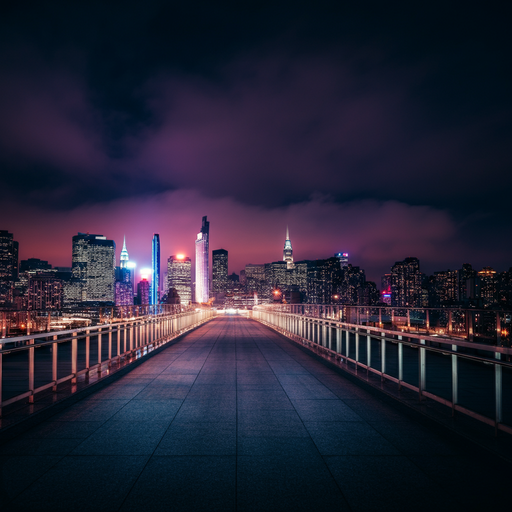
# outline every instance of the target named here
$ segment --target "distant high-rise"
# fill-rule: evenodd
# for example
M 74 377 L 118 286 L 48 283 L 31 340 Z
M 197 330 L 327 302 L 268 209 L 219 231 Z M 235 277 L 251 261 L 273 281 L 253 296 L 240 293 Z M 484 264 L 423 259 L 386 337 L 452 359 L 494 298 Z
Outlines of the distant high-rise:
M 287 226 L 286 234 L 286 238 L 284 246 L 283 255 L 283 261 L 285 261 L 287 265 L 287 268 L 290 269 L 294 267 L 293 262 L 293 254 L 292 245 L 290 240 L 288 227 Z
M 404 261 L 396 262 L 391 269 L 391 283 L 392 289 L 391 304 L 395 307 L 421 307 L 421 295 L 422 275 L 420 271 L 420 267 L 419 260 L 414 257 L 408 257 Z
M 129 261 L 129 257 L 126 246 L 126 237 L 124 237 L 123 243 L 123 247 L 120 256 L 120 267 L 121 269 L 126 268 Z
M 160 297 L 160 243 L 159 234 L 154 234 L 152 242 L 152 274 L 151 289 L 150 304 L 155 305 L 159 303 Z
M 195 243 L 196 250 L 195 273 L 195 300 L 199 303 L 206 303 L 209 299 L 209 223 L 207 220 L 207 216 L 202 217 L 202 226 L 200 231 L 197 235 Z
M 336 253 L 335 256 L 339 261 L 340 263 L 340 267 L 343 268 L 348 266 L 348 262 L 349 254 L 346 252 L 338 252 L 340 253 Z
M 149 282 L 146 278 L 142 278 L 137 285 L 137 297 L 139 305 L 148 305 L 150 298 L 150 286 Z
M 115 299 L 115 242 L 101 235 L 79 233 L 73 237 L 72 266 L 72 276 L 75 283 L 81 282 L 80 287 L 82 290 L 81 296 L 83 301 L 88 302 L 105 302 L 114 303 Z
M 226 292 L 228 284 L 228 251 L 223 249 L 220 249 L 212 251 L 212 291 L 213 295 Z
M 12 234 L 4 230 L 0 230 L 0 304 L 12 303 L 13 298 L 12 292 L 14 283 L 18 277 L 18 242 L 14 241 Z
M 191 259 L 181 254 L 169 256 L 167 270 L 167 285 L 168 293 L 170 293 L 172 289 L 175 289 L 179 296 L 181 305 L 187 305 L 192 301 L 191 282 Z

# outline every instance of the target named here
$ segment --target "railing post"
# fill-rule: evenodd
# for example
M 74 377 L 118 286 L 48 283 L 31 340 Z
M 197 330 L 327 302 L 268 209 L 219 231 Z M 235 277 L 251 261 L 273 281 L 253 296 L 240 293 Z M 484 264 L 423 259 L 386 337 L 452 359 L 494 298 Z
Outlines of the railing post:
M 112 360 L 112 324 L 109 324 L 108 343 L 108 366 L 109 370 L 111 368 Z
M 356 328 L 355 337 L 355 355 L 356 367 L 356 371 L 357 373 L 359 358 L 359 344 L 360 338 L 359 331 L 359 327 Z
M 86 379 L 90 378 L 89 377 L 90 361 L 90 330 L 88 329 L 86 330 L 85 345 L 85 359 Z
M 340 326 L 338 326 L 340 325 L 336 326 L 336 351 L 339 355 L 342 351 L 342 341 L 341 336 L 342 332 Z
M 369 369 L 371 366 L 371 338 L 369 334 L 367 334 L 367 379 L 369 375 Z
M 31 346 L 28 351 L 29 363 L 29 391 L 31 391 L 31 395 L 29 397 L 29 403 L 34 403 L 34 392 L 35 386 L 34 388 L 35 362 L 35 350 L 33 346 L 34 344 L 34 339 L 30 339 L 29 344 Z M 27 331 L 29 331 L 29 323 L 27 318 Z
M 383 383 L 384 379 L 384 376 L 386 372 L 386 344 L 385 333 L 381 333 L 381 380 Z
M 58 337 L 55 334 L 53 337 L 54 343 L 52 343 L 52 379 L 54 382 L 52 389 L 53 393 L 57 391 L 58 369 L 58 344 L 56 341 Z
M 97 336 L 98 356 L 97 360 L 98 364 L 98 369 L 96 373 L 101 374 L 102 354 L 102 337 L 101 328 L 99 328 L 97 332 Z
M 494 364 L 495 370 L 495 436 L 498 432 L 498 427 L 502 420 L 502 366 L 497 363 Z M 495 354 L 495 359 L 501 360 L 501 354 L 497 352 Z
M 403 344 L 399 342 L 398 345 L 398 371 L 399 389 L 403 388 L 402 387 L 403 375 Z
M 455 408 L 458 402 L 458 361 L 457 354 L 451 354 L 452 366 L 452 416 L 456 415 L 455 414 Z M 457 351 L 457 345 L 452 345 L 452 351 L 455 352 Z
M 3 356 L 2 352 L 3 346 L 0 342 L 0 419 L 2 416 L 2 402 L 3 404 L 2 396 L 2 392 L 3 372 Z
M 420 400 L 422 400 L 422 394 L 425 390 L 426 384 L 426 349 L 420 346 L 419 351 L 419 376 L 418 380 L 419 396 Z M 425 345 L 425 340 L 420 340 L 420 345 Z
M 121 344 L 120 337 L 121 339 L 121 333 L 120 324 L 117 324 L 117 357 L 119 361 L 119 365 L 120 364 Z
M 71 372 L 73 376 L 71 380 L 72 385 L 77 383 L 77 332 L 73 332 L 72 336 L 71 345 Z

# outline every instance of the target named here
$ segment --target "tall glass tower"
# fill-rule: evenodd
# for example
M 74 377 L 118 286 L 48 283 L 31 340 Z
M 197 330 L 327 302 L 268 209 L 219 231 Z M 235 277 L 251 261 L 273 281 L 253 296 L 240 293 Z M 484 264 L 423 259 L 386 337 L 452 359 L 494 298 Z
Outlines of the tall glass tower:
M 202 225 L 201 230 L 197 235 L 195 243 L 196 250 L 195 273 L 195 300 L 199 303 L 206 303 L 209 299 L 209 223 L 207 220 L 207 216 L 202 217 Z
M 168 263 L 168 269 L 167 276 L 168 288 L 169 292 L 173 288 L 176 290 L 180 298 L 180 303 L 183 305 L 189 305 L 192 299 L 191 292 L 191 259 L 182 254 L 169 256 Z
M 218 293 L 224 293 L 227 291 L 228 277 L 228 251 L 223 249 L 222 249 L 212 251 L 212 291 L 214 295 Z
M 115 299 L 115 242 L 112 240 L 107 240 L 105 236 L 78 232 L 72 239 L 72 276 L 81 289 L 81 302 L 103 302 L 114 303 Z
M 152 278 L 151 283 L 150 304 L 155 305 L 159 303 L 160 295 L 160 243 L 159 234 L 154 234 L 152 242 Z

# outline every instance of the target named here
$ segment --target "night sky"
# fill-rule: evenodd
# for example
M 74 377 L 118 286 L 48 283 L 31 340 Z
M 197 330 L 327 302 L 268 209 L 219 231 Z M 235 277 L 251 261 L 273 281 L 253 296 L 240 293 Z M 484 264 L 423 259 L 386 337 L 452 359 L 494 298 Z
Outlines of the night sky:
M 0 16 L 0 228 L 13 232 L 20 245 L 20 260 L 35 256 L 61 266 L 71 265 L 71 237 L 79 231 L 103 234 L 117 243 L 119 255 L 125 234 L 129 253 L 140 267 L 150 265 L 152 233 L 160 233 L 163 260 L 180 251 L 194 258 L 194 241 L 204 214 L 210 222 L 211 248 L 229 250 L 230 272 L 237 272 L 247 264 L 280 260 L 288 224 L 296 260 L 331 257 L 336 251 L 349 251 L 351 263 L 365 268 L 370 279 L 379 280 L 395 261 L 416 255 L 424 272 L 458 268 L 465 262 L 506 271 L 512 264 L 511 189 L 512 177 L 511 11 L 502 3 L 409 2 L 401 4 L 357 2 L 211 2 L 6 2 Z

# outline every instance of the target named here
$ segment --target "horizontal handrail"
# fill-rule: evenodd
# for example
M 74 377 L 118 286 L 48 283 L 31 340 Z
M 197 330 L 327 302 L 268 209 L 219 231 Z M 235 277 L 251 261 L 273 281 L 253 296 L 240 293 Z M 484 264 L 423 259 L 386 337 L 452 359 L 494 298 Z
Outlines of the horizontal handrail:
M 512 370 L 512 363 L 501 359 L 502 355 L 511 356 L 512 352 L 511 348 L 469 342 L 454 338 L 442 338 L 414 333 L 408 333 L 349 323 L 328 319 L 290 313 L 273 307 L 259 306 L 252 311 L 252 317 L 297 342 L 307 346 L 321 355 L 333 358 L 340 366 L 354 364 L 356 369 L 361 368 L 379 375 L 384 379 L 397 383 L 399 388 L 404 387 L 418 392 L 420 400 L 429 398 L 452 408 L 452 414 L 459 412 L 493 426 L 496 432 L 501 430 L 512 434 L 512 426 L 503 423 L 503 397 L 502 368 Z M 494 383 L 495 417 L 491 418 L 458 404 L 459 389 L 458 368 L 459 359 L 465 359 L 474 362 L 493 365 L 495 374 Z M 427 360 L 426 356 L 427 352 L 451 356 L 451 401 L 426 389 Z M 412 347 L 418 350 L 418 387 L 404 381 L 403 374 L 404 367 L 403 350 L 404 346 Z M 386 342 L 398 345 L 398 379 L 386 372 Z M 371 366 L 371 339 L 380 343 L 380 370 Z M 359 360 L 361 336 L 366 337 L 366 364 Z M 473 351 L 485 351 L 491 353 L 491 358 L 471 353 L 458 352 L 459 347 L 469 348 Z M 350 356 L 350 343 L 355 343 L 355 357 Z M 430 345 L 432 343 L 451 346 L 451 348 L 441 348 Z

